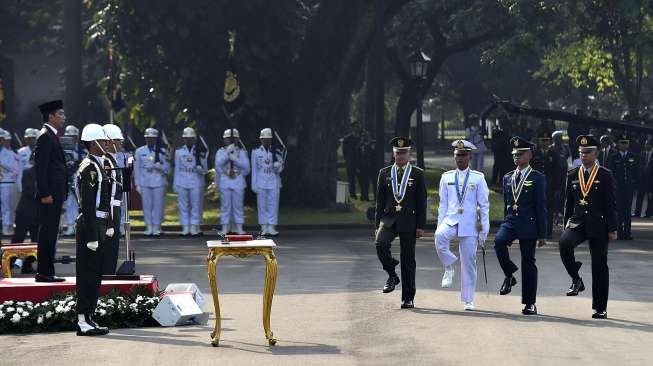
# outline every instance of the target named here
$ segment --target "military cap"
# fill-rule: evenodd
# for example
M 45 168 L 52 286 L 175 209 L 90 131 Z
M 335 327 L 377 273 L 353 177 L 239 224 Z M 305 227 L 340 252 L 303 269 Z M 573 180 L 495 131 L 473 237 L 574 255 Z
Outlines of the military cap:
M 47 102 L 42 104 L 38 107 L 42 115 L 46 116 L 51 113 L 55 112 L 60 109 L 64 109 L 62 100 L 55 100 L 53 101 Z
M 624 134 L 620 134 L 617 138 L 617 142 L 622 142 L 629 143 L 630 141 L 630 139 L 628 135 Z
M 547 132 L 542 132 L 538 135 L 537 139 L 540 140 L 551 140 L 552 138 L 552 136 Z
M 564 137 L 564 132 L 560 130 L 558 130 L 554 131 L 551 135 L 551 138 L 557 138 L 555 137 L 560 136 L 562 138 L 563 135 Z
M 393 151 L 404 150 L 409 150 L 412 146 L 413 145 L 412 141 L 408 138 L 399 136 L 394 138 L 390 141 L 391 146 L 393 147 Z
M 510 143 L 512 147 L 512 154 L 514 154 L 529 150 L 532 150 L 533 146 L 533 144 L 529 141 L 523 138 L 518 136 L 515 136 L 510 139 Z
M 576 138 L 576 143 L 579 147 L 579 151 L 584 151 L 592 149 L 597 149 L 599 145 L 599 143 L 593 135 L 581 135 Z
M 465 140 L 460 139 L 462 140 L 457 140 L 453 141 L 452 146 L 453 148 L 454 146 L 454 154 L 462 155 L 468 153 L 475 149 L 477 147 L 470 142 Z
M 611 140 L 610 136 L 606 134 L 605 134 L 600 137 L 600 142 L 602 143 L 604 142 L 609 143 Z

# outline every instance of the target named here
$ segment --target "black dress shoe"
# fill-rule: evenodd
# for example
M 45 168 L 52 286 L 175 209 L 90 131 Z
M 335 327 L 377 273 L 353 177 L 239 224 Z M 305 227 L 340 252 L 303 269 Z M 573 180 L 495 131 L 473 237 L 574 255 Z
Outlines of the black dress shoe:
M 512 287 L 516 285 L 517 283 L 517 279 L 513 276 L 509 276 L 511 277 L 506 277 L 500 289 L 500 295 L 505 295 L 511 292 Z
M 85 331 L 82 331 L 78 324 L 77 326 L 77 336 L 94 336 L 105 335 L 109 333 L 108 329 L 105 330 L 98 328 L 93 327 Z
M 568 296 L 576 296 L 581 292 L 585 290 L 585 287 L 581 277 L 578 280 L 574 280 L 571 285 L 566 294 Z
M 61 277 L 44 275 L 37 273 L 35 276 L 35 282 L 63 282 L 67 279 Z
M 412 300 L 404 300 L 406 301 L 402 301 L 401 308 L 404 309 L 414 308 L 414 301 Z
M 106 332 L 105 334 L 109 332 L 109 328 L 107 327 L 101 326 L 96 323 L 91 314 L 85 314 L 85 318 L 87 323 L 90 325 L 95 328 Z
M 603 310 L 604 311 L 597 311 L 595 310 L 592 316 L 592 318 L 597 319 L 607 319 L 607 311 Z
M 383 293 L 389 293 L 395 290 L 395 286 L 400 283 L 400 281 L 399 277 L 395 275 L 396 276 L 390 276 L 386 282 L 386 283 L 383 288 Z
M 526 305 L 522 311 L 522 314 L 525 315 L 537 315 L 537 309 L 534 303 L 529 305 Z

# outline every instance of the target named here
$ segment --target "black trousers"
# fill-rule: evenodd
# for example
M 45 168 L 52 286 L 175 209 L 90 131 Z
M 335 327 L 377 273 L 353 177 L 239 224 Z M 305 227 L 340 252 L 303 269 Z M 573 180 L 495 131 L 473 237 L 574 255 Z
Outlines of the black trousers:
M 49 205 L 41 204 L 40 221 L 38 236 L 38 240 L 37 255 L 38 259 L 37 266 L 37 272 L 42 275 L 51 276 L 55 276 L 54 263 L 54 259 L 56 251 L 56 245 L 63 202 L 60 197 L 54 197 L 54 203 Z
M 394 226 L 390 227 L 381 226 L 381 228 L 378 232 L 376 238 L 376 251 L 383 268 L 389 275 L 396 275 L 395 268 L 397 264 L 401 263 L 402 287 L 402 301 L 413 301 L 416 291 L 415 279 L 416 271 L 415 251 L 416 241 L 416 236 L 415 232 L 397 232 Z M 399 235 L 400 243 L 400 261 L 398 261 L 392 256 L 391 249 L 391 242 Z
M 38 238 L 39 222 L 38 218 L 29 217 L 18 211 L 17 210 L 15 221 L 15 229 L 13 237 L 12 235 L 11 243 L 24 243 L 28 232 L 29 232 L 30 240 L 33 243 L 38 243 Z
M 571 229 L 566 229 L 561 236 L 559 244 L 560 255 L 563 263 L 568 273 L 572 279 L 576 280 L 580 278 L 579 271 L 582 263 L 575 260 L 574 250 L 578 245 L 587 240 L 589 242 L 589 246 L 592 263 L 592 285 L 593 309 L 599 311 L 603 311 L 607 309 L 607 305 L 609 289 L 609 269 L 607 264 L 608 242 L 607 233 L 601 237 L 588 237 L 584 225 Z
M 107 237 L 101 249 L 102 257 L 102 274 L 111 275 L 115 275 L 119 251 L 120 231 L 120 207 L 113 207 L 113 218 L 109 225 L 114 229 L 114 233 L 113 237 Z
M 356 164 L 350 162 L 346 162 L 346 167 L 347 177 L 349 184 L 349 191 L 350 197 L 356 197 L 356 189 L 357 169 Z
M 517 235 L 514 229 L 504 225 L 502 225 L 496 235 L 495 240 L 495 251 L 501 267 L 506 277 L 512 276 L 518 269 L 517 265 L 510 259 L 509 248 L 515 240 L 519 239 L 521 257 L 522 279 L 522 304 L 530 305 L 536 303 L 536 299 L 538 280 L 538 270 L 536 264 L 535 254 L 536 248 L 536 239 L 520 239 Z
M 647 208 L 645 214 L 646 217 L 653 216 L 653 200 L 651 196 L 647 197 L 648 192 L 644 189 L 640 189 L 637 191 L 635 217 L 640 217 L 642 212 L 643 203 L 646 198 L 647 202 Z
M 617 188 L 617 211 L 618 231 L 617 229 L 618 239 L 627 238 L 631 236 L 631 209 L 632 205 L 633 191 L 628 189 L 621 189 Z
M 85 219 L 81 214 L 76 221 L 76 281 L 77 301 L 76 308 L 77 314 L 92 314 L 95 310 L 99 296 L 102 274 L 101 268 L 102 258 L 102 249 L 105 243 L 105 237 L 107 226 L 107 219 L 91 218 L 91 220 L 96 220 L 97 226 L 97 234 L 99 245 L 96 251 L 92 250 L 87 247 L 88 239 L 85 234 Z

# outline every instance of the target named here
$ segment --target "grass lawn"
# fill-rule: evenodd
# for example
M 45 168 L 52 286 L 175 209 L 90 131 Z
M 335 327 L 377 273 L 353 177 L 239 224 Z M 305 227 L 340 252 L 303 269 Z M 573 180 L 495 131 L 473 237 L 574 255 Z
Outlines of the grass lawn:
M 279 224 L 293 225 L 314 224 L 363 224 L 368 223 L 366 216 L 366 209 L 374 204 L 353 199 L 351 212 L 337 212 L 326 210 L 304 209 L 280 207 Z M 432 211 L 437 218 L 437 207 L 439 200 L 438 189 L 440 177 L 444 170 L 440 169 L 427 169 L 426 174 L 426 181 L 428 194 L 432 199 L 433 204 Z M 179 225 L 178 216 L 177 197 L 174 192 L 168 192 L 166 196 L 163 225 Z M 490 220 L 503 220 L 503 198 L 501 194 L 490 190 Z M 203 218 L 203 224 L 218 225 L 220 216 L 218 202 L 211 202 L 207 200 L 204 207 Z M 255 207 L 245 206 L 245 225 L 257 225 L 257 213 Z M 130 217 L 132 226 L 144 226 L 142 211 L 131 210 Z M 339 168 L 338 173 L 338 180 L 346 180 L 345 168 Z

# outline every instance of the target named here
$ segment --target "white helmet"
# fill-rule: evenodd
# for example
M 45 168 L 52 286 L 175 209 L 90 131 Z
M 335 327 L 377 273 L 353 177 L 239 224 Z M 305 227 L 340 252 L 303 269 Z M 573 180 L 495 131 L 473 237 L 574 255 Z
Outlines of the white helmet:
M 234 128 L 235 129 L 226 129 L 223 134 L 223 138 L 232 138 L 230 137 L 238 138 L 240 137 L 239 134 L 238 130 Z
M 196 134 L 193 128 L 189 127 L 185 127 L 182 134 L 182 138 L 195 138 L 196 136 Z
M 265 128 L 260 131 L 260 134 L 259 138 L 273 138 L 273 133 L 271 128 Z
M 70 126 L 66 126 L 65 129 L 64 136 L 79 136 L 79 129 L 72 125 L 68 125 Z
M 36 138 L 38 135 L 38 130 L 37 130 L 33 128 L 28 128 L 25 130 L 24 137 L 25 138 Z
M 81 136 L 81 140 L 84 141 L 107 140 L 109 140 L 103 128 L 98 124 L 91 123 L 84 126 Z
M 7 140 L 11 140 L 11 135 L 7 130 L 1 129 L 0 130 L 0 139 Z
M 114 124 L 104 124 L 103 128 L 108 138 L 112 140 L 124 140 L 120 127 Z
M 157 130 L 153 128 L 147 128 L 145 131 L 144 137 L 148 138 L 149 137 L 157 138 L 159 134 L 158 130 Z

